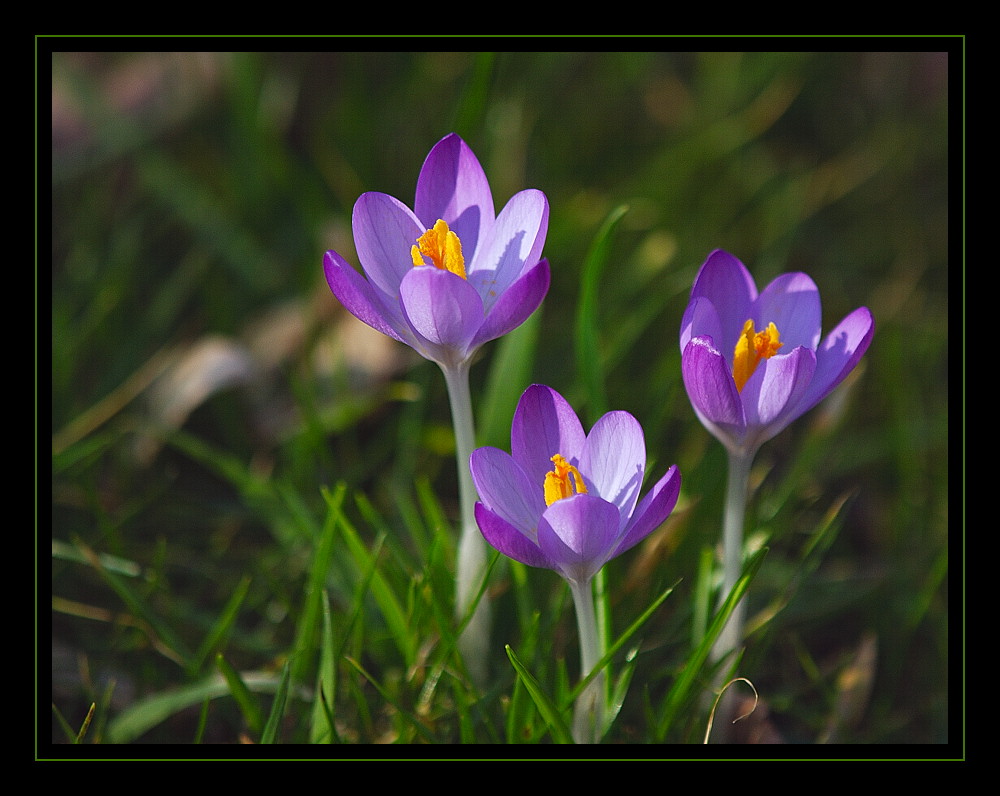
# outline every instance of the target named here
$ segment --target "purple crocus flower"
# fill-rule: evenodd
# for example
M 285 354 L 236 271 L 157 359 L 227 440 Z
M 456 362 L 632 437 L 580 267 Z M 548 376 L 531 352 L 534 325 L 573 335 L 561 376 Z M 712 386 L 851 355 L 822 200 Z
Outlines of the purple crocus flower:
M 342 304 L 360 320 L 447 368 L 456 368 L 467 362 L 482 344 L 505 334 L 522 324 L 540 304 L 548 289 L 550 278 L 548 262 L 540 257 L 548 225 L 548 201 L 543 193 L 532 188 L 515 194 L 497 217 L 488 180 L 473 151 L 454 132 L 441 139 L 430 151 L 419 174 L 413 210 L 389 195 L 372 191 L 361 195 L 354 206 L 352 222 L 357 254 L 365 275 L 358 274 L 335 250 L 325 253 L 324 268 L 329 287 Z
M 674 465 L 639 502 L 646 461 L 643 431 L 636 418 L 624 411 L 611 411 L 600 418 L 587 435 L 574 411 L 560 394 L 544 385 L 532 385 L 521 395 L 513 420 L 511 434 L 511 454 L 493 447 L 477 448 L 470 458 L 472 477 L 480 498 L 475 508 L 477 521 L 484 538 L 504 555 L 531 566 L 553 569 L 573 584 L 587 585 L 604 564 L 641 541 L 667 518 L 678 499 L 681 477 Z
M 804 273 L 781 274 L 758 294 L 753 278 L 740 260 L 720 249 L 710 254 L 696 277 L 680 330 L 683 381 L 695 411 L 704 426 L 734 454 L 752 457 L 759 447 L 827 396 L 856 365 L 871 344 L 875 323 L 869 310 L 862 306 L 848 315 L 821 341 L 821 301 L 814 281 Z

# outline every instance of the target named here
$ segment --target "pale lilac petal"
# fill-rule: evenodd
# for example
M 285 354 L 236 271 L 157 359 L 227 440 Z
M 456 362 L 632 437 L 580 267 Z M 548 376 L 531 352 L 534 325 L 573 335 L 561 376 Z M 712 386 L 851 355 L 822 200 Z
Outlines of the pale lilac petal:
M 548 261 L 544 259 L 513 283 L 495 302 L 491 307 L 487 307 L 487 317 L 472 342 L 473 348 L 504 335 L 521 325 L 540 305 L 548 291 L 550 280 L 550 270 Z
M 739 440 L 747 428 L 742 401 L 729 368 L 728 363 L 709 338 L 697 337 L 689 342 L 682 355 L 682 377 L 692 406 L 704 423 L 710 424 L 717 436 L 721 434 L 731 440 Z
M 522 191 L 511 198 L 481 241 L 471 262 L 467 259 L 468 278 L 480 293 L 488 310 L 492 304 L 524 271 L 526 267 L 532 267 L 539 261 L 547 230 L 549 209 L 547 199 L 541 191 L 530 189 Z
M 753 302 L 757 299 L 757 289 L 750 273 L 738 258 L 722 250 L 716 250 L 709 255 L 694 282 L 691 299 L 706 297 L 716 309 L 720 323 L 720 336 L 712 338 L 730 356 L 745 321 L 752 317 Z
M 682 320 L 680 335 L 680 349 L 682 353 L 690 340 L 695 337 L 708 337 L 714 340 L 722 340 L 722 329 L 720 320 L 714 304 L 706 297 L 692 299 L 685 310 Z M 727 360 L 731 358 L 732 350 L 727 352 Z M 735 348 L 736 341 L 734 338 L 732 348 Z
M 430 358 L 442 363 L 462 361 L 469 352 L 470 343 L 484 320 L 481 301 L 475 290 L 462 278 L 448 271 L 431 266 L 411 267 L 400 286 L 400 297 L 404 315 L 414 331 L 427 345 L 427 351 L 433 354 Z
M 543 483 L 533 483 L 508 453 L 492 446 L 475 449 L 470 458 L 470 468 L 474 484 L 480 499 L 485 507 L 511 524 L 527 536 L 535 538 L 538 520 L 545 509 Z
M 815 350 L 820 338 L 822 317 L 819 291 L 811 278 L 803 273 L 787 273 L 778 277 L 765 288 L 757 299 L 754 316 L 757 331 L 761 331 L 770 321 L 776 324 L 785 353 L 800 345 Z
M 595 496 L 587 494 L 580 494 L 554 502 L 546 511 L 539 522 L 538 541 L 543 554 L 554 562 L 558 570 L 567 578 L 581 583 L 590 579 L 609 559 L 619 535 L 619 513 L 615 506 Z
M 348 311 L 360 320 L 375 329 L 401 342 L 408 343 L 413 342 L 399 309 L 391 303 L 392 299 L 384 295 L 353 268 L 336 251 L 327 251 L 324 257 L 324 271 L 329 286 L 334 295 Z
M 816 353 L 817 357 L 816 368 L 807 392 L 801 400 L 800 413 L 807 411 L 828 395 L 854 368 L 868 349 L 874 335 L 874 319 L 869 309 L 861 306 L 847 316 L 826 336 Z
M 618 507 L 622 520 L 620 527 L 624 527 L 636 504 L 644 476 L 646 457 L 643 431 L 637 420 L 629 413 L 622 411 L 612 411 L 602 416 L 595 424 L 587 437 L 580 461 L 579 468 L 590 488 L 594 489 L 597 495 Z
M 798 347 L 786 355 L 777 355 L 763 361 L 744 386 L 741 396 L 743 401 L 748 431 L 755 434 L 754 444 L 759 444 L 771 438 L 801 414 L 800 403 L 812 380 L 816 364 L 815 352 L 809 348 Z
M 558 392 L 544 385 L 532 385 L 521 396 L 512 422 L 511 441 L 513 458 L 527 474 L 531 482 L 543 484 L 546 473 L 554 469 L 550 458 L 556 454 L 562 455 L 572 464 L 579 466 L 578 458 L 583 449 L 585 438 L 583 427 L 571 406 Z
M 398 200 L 384 193 L 370 192 L 362 195 L 355 203 L 352 222 L 358 258 L 370 281 L 390 296 L 398 296 L 401 281 L 413 267 L 411 248 L 426 230 L 411 210 Z
M 674 509 L 680 492 L 681 476 L 677 466 L 673 465 L 642 499 L 635 511 L 619 543 L 611 556 L 615 557 L 639 543 L 663 523 Z
M 467 263 L 472 260 L 481 242 L 494 221 L 495 216 L 493 200 L 487 177 L 471 148 L 457 135 L 452 133 L 440 140 L 430 151 L 421 169 L 417 184 L 414 209 L 417 216 L 428 229 L 439 219 L 445 220 L 461 239 Z
M 477 502 L 475 506 L 475 515 L 477 523 L 483 536 L 490 545 L 504 555 L 529 566 L 552 569 L 557 569 L 556 562 L 543 553 L 540 547 L 503 518 L 487 509 L 482 503 Z

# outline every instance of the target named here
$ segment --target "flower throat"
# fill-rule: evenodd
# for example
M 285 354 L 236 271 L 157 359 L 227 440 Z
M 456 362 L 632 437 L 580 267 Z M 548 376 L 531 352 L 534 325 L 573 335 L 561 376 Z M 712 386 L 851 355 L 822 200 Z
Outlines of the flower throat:
M 767 359 L 773 356 L 784 344 L 779 341 L 779 333 L 776 325 L 772 322 L 764 329 L 756 333 L 753 319 L 748 319 L 744 325 L 735 347 L 733 359 L 733 375 L 737 388 L 741 393 L 746 383 L 753 374 L 762 359 Z
M 430 264 L 439 269 L 449 271 L 466 280 L 466 273 L 460 238 L 455 232 L 450 230 L 447 224 L 444 220 L 439 219 L 432 228 L 424 232 L 411 248 L 411 255 L 414 266 L 422 266 Z M 423 258 L 429 258 L 429 263 Z

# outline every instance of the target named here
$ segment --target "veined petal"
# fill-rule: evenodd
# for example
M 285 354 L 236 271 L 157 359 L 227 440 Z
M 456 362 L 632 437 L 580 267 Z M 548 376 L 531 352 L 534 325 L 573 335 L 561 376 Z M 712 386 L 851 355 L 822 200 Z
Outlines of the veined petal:
M 643 431 L 637 420 L 629 413 L 622 411 L 612 411 L 602 416 L 594 425 L 587 437 L 580 460 L 579 470 L 594 488 L 597 495 L 617 506 L 621 516 L 621 529 L 625 526 L 637 502 L 645 470 L 646 456 Z
M 682 355 L 682 377 L 690 400 L 699 417 L 717 437 L 738 441 L 746 429 L 746 421 L 742 401 L 726 359 L 717 349 L 710 338 L 698 337 L 690 340 Z
M 473 151 L 457 134 L 451 133 L 440 140 L 430 151 L 421 169 L 417 184 L 414 208 L 416 215 L 428 229 L 438 220 L 443 218 L 462 241 L 466 261 L 472 260 L 488 229 L 492 226 L 495 216 L 494 205 L 487 177 Z
M 494 447 L 483 447 L 475 450 L 470 457 L 470 468 L 474 485 L 484 506 L 518 529 L 526 536 L 532 539 L 536 537 L 538 520 L 546 508 L 541 485 L 533 482 L 508 453 Z
M 787 273 L 776 278 L 761 292 L 755 304 L 754 321 L 761 328 L 772 322 L 777 326 L 785 352 L 800 345 L 815 350 L 820 338 L 822 317 L 819 291 L 812 279 L 804 273 Z
M 525 268 L 534 266 L 540 258 L 547 232 L 549 208 L 546 197 L 541 191 L 530 189 L 520 192 L 511 198 L 481 241 L 469 266 L 469 279 L 480 293 L 488 310 L 495 300 L 506 291 L 510 284 L 524 272 Z
M 486 308 L 487 316 L 472 343 L 473 347 L 505 335 L 522 324 L 541 304 L 548 290 L 550 282 L 550 270 L 548 261 L 543 259 L 533 268 L 528 271 L 507 288 L 503 294 L 496 299 L 492 306 Z
M 681 476 L 677 466 L 673 465 L 642 499 L 612 555 L 615 557 L 636 545 L 664 522 L 673 510 L 679 495 L 681 483 Z
M 803 395 L 807 392 L 815 370 L 816 356 L 812 349 L 802 346 L 793 349 L 788 355 L 777 355 L 762 362 L 756 371 L 747 382 L 741 394 L 743 401 L 748 429 L 759 429 L 754 442 L 759 445 L 776 434 L 801 414 L 799 407 Z
M 568 579 L 580 582 L 590 579 L 607 561 L 619 536 L 619 511 L 613 504 L 589 494 L 579 494 L 556 502 L 549 506 L 539 521 L 538 535 L 539 545 L 544 555 L 555 562 L 555 567 Z
M 695 337 L 708 337 L 714 340 L 722 340 L 722 328 L 718 313 L 711 300 L 705 297 L 700 297 L 691 300 L 687 306 L 683 315 L 680 333 L 680 349 L 682 353 L 690 340 Z
M 426 229 L 409 208 L 395 198 L 383 193 L 371 192 L 362 195 L 355 203 L 352 220 L 356 248 L 359 260 L 369 279 L 388 296 L 398 296 L 402 280 L 413 267 L 411 249 L 417 239 Z
M 801 400 L 800 414 L 806 412 L 826 397 L 855 367 L 870 345 L 874 332 L 874 319 L 868 307 L 860 307 L 844 318 L 826 337 L 817 350 L 816 368 L 808 390 Z
M 503 518 L 488 509 L 478 501 L 475 506 L 475 515 L 477 523 L 483 536 L 489 544 L 504 555 L 529 566 L 553 569 L 557 569 L 557 563 L 542 552 L 540 547 Z
M 375 329 L 401 342 L 412 344 L 412 337 L 395 301 L 384 295 L 361 275 L 336 252 L 331 250 L 324 255 L 324 271 L 329 286 L 334 295 L 348 311 L 360 320 Z
M 751 315 L 758 292 L 752 276 L 740 260 L 731 254 L 722 250 L 716 250 L 710 254 L 701 268 L 692 288 L 691 299 L 706 297 L 716 309 L 720 323 L 720 337 L 714 337 L 716 344 L 726 347 L 734 346 L 744 323 Z
M 450 272 L 429 266 L 411 267 L 400 286 L 400 299 L 404 316 L 432 359 L 443 364 L 456 364 L 470 354 L 470 345 L 483 320 L 482 302 L 475 290 L 462 278 Z
M 524 392 L 519 400 L 512 423 L 511 435 L 512 457 L 541 490 L 546 473 L 552 469 L 551 457 L 556 454 L 563 455 L 570 464 L 576 466 L 586 438 L 582 425 L 572 407 L 558 392 L 544 385 L 532 385 Z

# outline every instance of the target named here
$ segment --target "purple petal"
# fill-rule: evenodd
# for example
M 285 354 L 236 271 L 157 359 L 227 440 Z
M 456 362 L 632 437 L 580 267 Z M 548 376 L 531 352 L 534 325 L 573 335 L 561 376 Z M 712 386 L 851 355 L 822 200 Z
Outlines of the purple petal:
M 462 241 L 464 255 L 468 263 L 472 260 L 479 245 L 495 218 L 493 199 L 487 178 L 475 154 L 459 136 L 453 133 L 440 140 L 430 151 L 421 169 L 417 184 L 414 209 L 417 216 L 428 229 L 439 219 L 445 220 Z
M 470 457 L 470 468 L 474 484 L 483 505 L 530 538 L 534 538 L 539 518 L 545 510 L 543 483 L 533 483 L 507 452 L 491 447 L 484 447 L 475 450 Z
M 754 318 L 758 332 L 770 322 L 774 322 L 779 332 L 784 351 L 787 352 L 800 345 L 815 350 L 820 338 L 822 317 L 819 291 L 811 278 L 803 273 L 788 273 L 777 277 L 761 293 L 756 302 Z
M 763 361 L 745 385 L 741 395 L 743 402 L 748 430 L 755 429 L 753 444 L 758 445 L 771 438 L 802 414 L 800 403 L 812 380 L 816 362 L 815 352 L 810 348 L 798 347 L 786 355 L 777 355 Z
M 590 579 L 608 561 L 619 534 L 619 511 L 614 505 L 590 494 L 580 494 L 554 502 L 546 511 L 539 522 L 538 534 L 539 546 L 545 556 L 554 561 L 558 570 L 567 578 L 581 583 Z
M 477 287 L 487 308 L 524 272 L 525 268 L 534 266 L 540 258 L 547 231 L 548 221 L 548 201 L 541 191 L 530 189 L 522 191 L 511 198 L 476 249 L 475 256 L 468 268 L 470 281 Z
M 374 287 L 352 267 L 336 251 L 327 251 L 324 257 L 324 270 L 326 278 L 332 292 L 345 308 L 360 320 L 375 329 L 401 342 L 410 343 L 412 338 L 397 307 L 390 303 L 388 298 Z
M 487 317 L 473 340 L 473 347 L 505 335 L 525 322 L 528 318 L 540 305 L 548 290 L 550 282 L 550 270 L 548 261 L 543 259 L 509 287 L 487 311 Z
M 702 421 L 719 439 L 740 440 L 746 428 L 743 404 L 726 360 L 714 346 L 711 339 L 698 336 L 689 342 L 682 355 L 682 376 L 691 404 Z
M 690 340 L 695 337 L 709 337 L 715 340 L 722 340 L 722 329 L 720 320 L 714 304 L 707 298 L 700 297 L 694 299 L 687 305 L 682 320 L 680 335 L 680 349 L 682 353 Z M 734 338 L 733 348 L 736 342 Z
M 504 555 L 529 566 L 556 569 L 556 563 L 542 552 L 539 546 L 532 541 L 501 517 L 488 509 L 481 503 L 477 502 L 475 506 L 475 516 L 482 535 L 490 545 Z
M 645 496 L 639 504 L 626 530 L 612 556 L 616 557 L 640 542 L 663 523 L 673 510 L 679 495 L 681 483 L 681 474 L 674 464 Z
M 823 341 L 816 353 L 817 357 L 816 368 L 808 390 L 801 400 L 800 414 L 810 409 L 828 395 L 855 367 L 870 345 L 874 332 L 874 320 L 869 308 L 860 307 L 844 318 Z
M 484 320 L 481 300 L 476 292 L 464 279 L 448 271 L 431 266 L 412 267 L 400 285 L 400 297 L 404 315 L 414 331 L 424 345 L 424 354 L 441 363 L 463 360 L 470 352 L 470 343 Z
M 545 385 L 532 385 L 521 396 L 512 421 L 511 438 L 512 456 L 533 482 L 542 485 L 546 474 L 553 469 L 551 457 L 558 453 L 576 466 L 586 438 L 581 424 L 571 405 L 558 393 Z
M 385 293 L 391 296 L 398 296 L 401 281 L 409 271 L 414 268 L 411 250 L 417 239 L 426 230 L 411 210 L 395 198 L 383 193 L 369 192 L 359 197 L 354 207 L 352 221 L 355 243 L 359 260 L 369 279 Z
M 621 517 L 620 527 L 624 527 L 636 504 L 643 480 L 646 458 L 643 430 L 637 420 L 625 411 L 612 411 L 602 416 L 595 424 L 587 437 L 579 466 L 581 472 L 600 497 L 618 507 Z
M 734 346 L 745 321 L 752 316 L 753 303 L 757 297 L 757 290 L 752 276 L 739 259 L 725 251 L 717 250 L 709 255 L 694 282 L 691 299 L 706 297 L 716 309 L 721 326 L 720 337 L 712 337 L 725 350 Z

